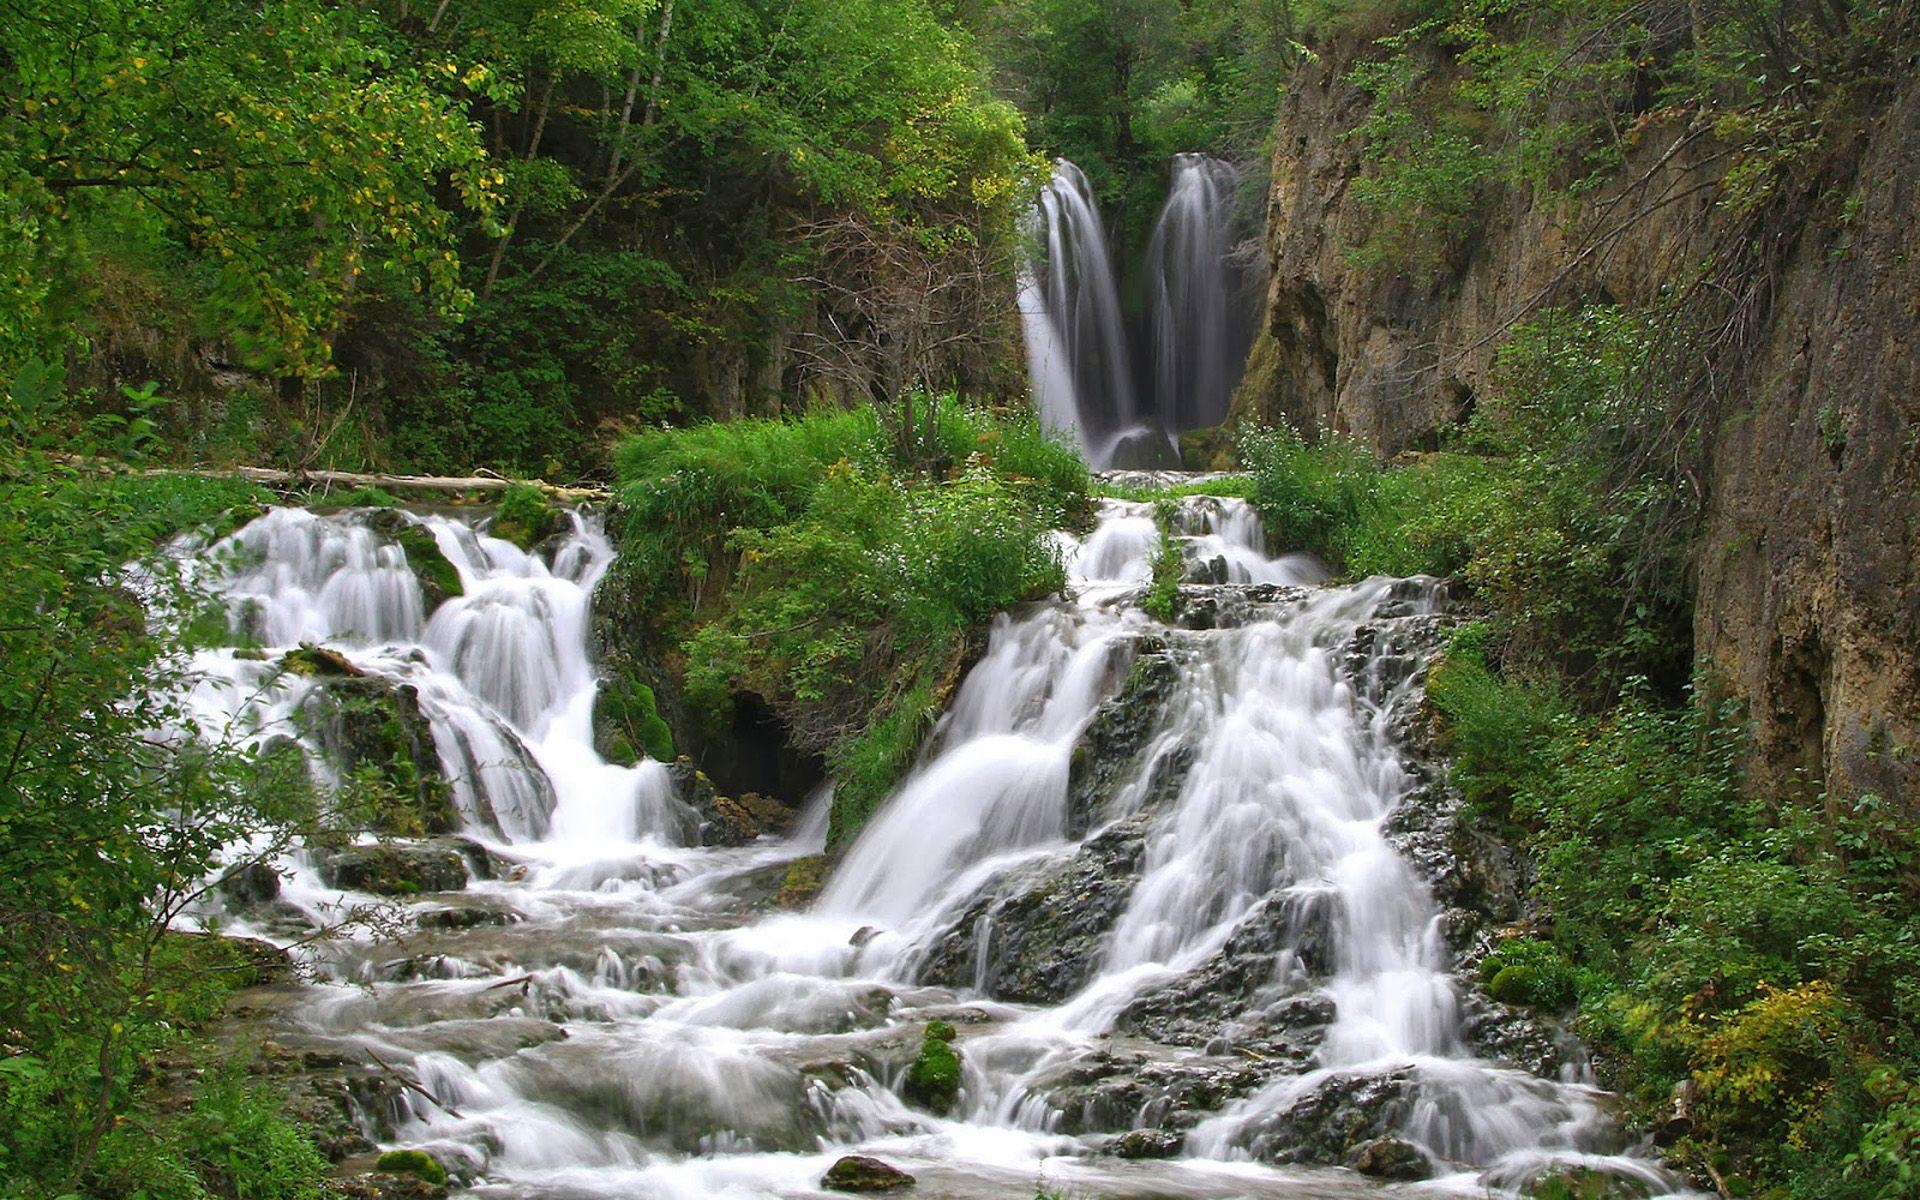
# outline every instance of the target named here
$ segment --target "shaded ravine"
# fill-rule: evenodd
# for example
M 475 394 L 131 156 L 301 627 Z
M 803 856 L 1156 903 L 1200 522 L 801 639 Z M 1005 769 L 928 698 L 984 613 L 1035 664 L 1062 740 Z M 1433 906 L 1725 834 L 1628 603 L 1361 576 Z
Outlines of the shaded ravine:
M 393 1066 L 410 1086 L 369 1089 L 354 1102 L 363 1132 L 384 1144 L 426 1147 L 479 1197 L 808 1196 L 840 1153 L 871 1153 L 918 1175 L 917 1196 L 1030 1196 L 1038 1180 L 1088 1195 L 1365 1196 L 1384 1186 L 1340 1164 L 1446 1191 L 1507 1190 L 1569 1165 L 1617 1174 L 1656 1194 L 1672 1185 L 1650 1162 L 1628 1157 L 1577 1056 L 1496 1056 L 1488 1020 L 1527 1032 L 1529 1019 L 1465 995 L 1450 973 L 1447 920 L 1427 876 L 1402 852 L 1413 793 L 1400 733 L 1449 618 L 1433 581 L 1384 579 L 1327 587 L 1311 560 L 1272 556 L 1245 502 L 1194 496 L 1177 503 L 1190 580 L 1171 626 L 1138 608 L 1159 534 L 1151 504 L 1108 501 L 1085 539 L 1064 538 L 1071 595 L 1002 617 L 912 772 L 841 862 L 810 912 L 781 914 L 767 904 L 788 862 L 821 846 L 821 800 L 791 838 L 731 849 L 689 846 L 699 824 L 661 764 L 614 767 L 594 753 L 586 599 L 613 552 L 591 519 L 530 554 L 448 517 L 415 518 L 461 575 L 461 593 L 430 607 L 399 539 L 364 515 L 274 511 L 204 556 L 206 575 L 268 648 L 202 654 L 201 719 L 308 742 L 323 782 L 334 768 L 300 705 L 322 682 L 272 673 L 293 643 L 326 642 L 367 674 L 413 688 L 450 781 L 471 879 L 464 890 L 406 899 L 397 936 L 362 935 L 313 952 L 319 983 L 280 994 L 273 1035 L 296 1053 Z M 279 941 L 365 897 L 329 886 L 327 853 L 290 856 L 281 898 L 207 915 Z M 910 1106 L 902 1086 L 927 1020 L 955 1023 L 963 1084 L 944 1117 Z

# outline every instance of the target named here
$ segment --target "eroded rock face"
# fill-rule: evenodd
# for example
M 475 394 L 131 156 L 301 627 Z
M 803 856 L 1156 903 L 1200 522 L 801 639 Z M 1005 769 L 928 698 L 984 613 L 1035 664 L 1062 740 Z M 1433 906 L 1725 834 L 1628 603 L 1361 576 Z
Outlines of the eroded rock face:
M 1882 795 L 1920 811 L 1920 608 L 1920 308 L 1912 264 L 1920 259 L 1920 228 L 1910 217 L 1920 193 L 1920 84 L 1907 78 L 1868 125 L 1833 139 L 1827 195 L 1857 197 L 1845 219 L 1811 219 L 1781 233 L 1781 252 L 1749 367 L 1723 391 L 1704 439 L 1711 449 L 1701 486 L 1707 517 L 1692 560 L 1699 571 L 1692 648 L 1746 706 L 1756 736 L 1751 777 L 1768 790 Z M 1523 188 L 1485 198 L 1473 215 L 1473 237 L 1429 248 L 1429 263 L 1365 266 L 1349 252 L 1366 241 L 1376 218 L 1352 193 L 1365 142 L 1344 136 L 1368 114 L 1369 98 L 1345 78 L 1362 44 L 1334 43 L 1291 77 L 1275 131 L 1269 204 L 1267 316 L 1230 418 L 1339 430 L 1388 455 L 1431 446 L 1492 387 L 1495 357 L 1513 320 L 1540 303 L 1646 305 L 1691 264 L 1706 260 L 1726 231 L 1712 185 L 1724 155 L 1679 123 L 1648 120 L 1612 180 L 1576 204 L 1538 204 Z M 1607 218 L 1632 186 L 1687 201 L 1663 204 L 1630 223 Z M 1580 253 L 1597 229 L 1611 232 L 1602 253 Z
M 1090 983 L 1097 971 L 1108 933 L 1125 908 L 1135 883 L 1150 820 L 1139 816 L 1119 823 L 1091 840 L 1069 858 L 1017 873 L 970 907 L 921 968 L 922 980 L 953 987 L 974 987 L 997 999 L 1031 1003 L 1058 1003 Z
M 1331 1076 L 1310 1089 L 1298 1101 L 1254 1130 L 1250 1145 L 1255 1157 L 1271 1162 L 1342 1165 L 1364 1145 L 1395 1138 L 1406 1125 L 1417 1099 L 1418 1083 L 1409 1069 L 1377 1075 L 1345 1074 Z

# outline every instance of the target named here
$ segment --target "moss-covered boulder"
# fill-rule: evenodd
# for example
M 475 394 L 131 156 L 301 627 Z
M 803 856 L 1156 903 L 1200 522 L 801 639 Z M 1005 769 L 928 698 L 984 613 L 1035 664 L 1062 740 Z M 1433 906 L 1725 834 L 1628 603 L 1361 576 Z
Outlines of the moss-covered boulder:
M 827 874 L 827 860 L 825 855 L 810 855 L 793 861 L 787 868 L 773 900 L 775 906 L 785 909 L 799 909 L 810 905 L 825 885 Z
M 379 1156 L 375 1164 L 376 1170 L 382 1173 L 413 1176 L 435 1185 L 445 1185 L 448 1180 L 447 1170 L 431 1155 L 418 1149 L 402 1149 L 385 1152 Z
M 529 552 L 542 542 L 565 529 L 567 522 L 565 511 L 551 501 L 537 486 L 516 484 L 508 487 L 502 493 L 498 509 L 487 530 L 491 536 L 505 540 Z
M 953 1025 L 944 1021 L 933 1021 L 927 1026 L 919 1052 L 908 1070 L 903 1089 L 904 1099 L 940 1116 L 949 1112 L 957 1098 L 961 1080 L 960 1058 L 952 1045 L 957 1033 Z
M 317 683 L 296 711 L 302 730 L 319 743 L 344 782 L 338 797 L 338 817 L 347 824 L 403 838 L 455 832 L 461 825 L 451 785 L 442 768 L 430 726 L 414 686 L 363 673 L 331 649 L 303 647 L 286 655 L 286 669 L 314 677 Z M 333 669 L 336 659 L 353 673 L 338 673 Z
M 867 1156 L 847 1155 L 836 1161 L 821 1180 L 821 1186 L 828 1190 L 859 1194 L 888 1192 L 912 1187 L 916 1181 L 914 1176 L 879 1160 Z
M 619 671 L 604 683 L 596 697 L 593 717 L 596 748 L 604 759 L 624 765 L 633 765 L 644 755 L 657 761 L 671 763 L 676 757 L 671 729 L 659 714 L 655 694 L 651 687 L 624 671 Z
M 469 875 L 465 860 L 456 848 L 443 844 L 426 843 L 413 845 L 387 844 L 348 847 L 328 855 L 319 866 L 323 881 L 330 886 L 390 897 L 405 897 L 427 893 L 460 891 L 467 886 Z
M 386 539 L 400 546 L 412 571 L 420 585 L 425 613 L 430 616 L 444 601 L 464 594 L 464 586 L 457 567 L 445 556 L 431 530 L 397 509 L 379 509 L 368 516 L 367 525 Z

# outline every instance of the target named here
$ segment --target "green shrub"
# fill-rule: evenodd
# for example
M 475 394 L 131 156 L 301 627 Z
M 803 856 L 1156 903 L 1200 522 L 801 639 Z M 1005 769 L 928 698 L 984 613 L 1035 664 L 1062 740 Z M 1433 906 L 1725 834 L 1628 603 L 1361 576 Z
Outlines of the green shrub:
M 907 460 L 870 410 L 820 412 L 794 421 L 752 420 L 641 434 L 619 449 L 619 500 L 613 520 L 623 548 L 610 579 L 630 629 L 653 645 L 674 648 L 688 720 L 725 729 L 736 696 L 752 693 L 773 706 L 801 750 L 824 755 L 837 780 L 829 844 L 844 846 L 910 764 L 956 674 L 969 636 L 997 612 L 1063 587 L 1065 578 L 1051 530 L 1086 512 L 1091 480 L 1072 452 L 1042 433 L 1030 417 L 1005 417 L 949 401 L 932 407 Z
M 1155 502 L 1155 516 L 1159 534 L 1159 542 L 1152 560 L 1150 584 L 1140 603 L 1143 610 L 1163 623 L 1170 623 L 1175 619 L 1179 588 L 1185 577 L 1186 564 L 1183 546 L 1175 535 L 1173 522 L 1175 511 L 1172 499 L 1162 498 Z
M 535 485 L 515 483 L 502 490 L 496 514 L 487 529 L 491 535 L 508 541 L 527 551 L 566 527 L 566 514 Z

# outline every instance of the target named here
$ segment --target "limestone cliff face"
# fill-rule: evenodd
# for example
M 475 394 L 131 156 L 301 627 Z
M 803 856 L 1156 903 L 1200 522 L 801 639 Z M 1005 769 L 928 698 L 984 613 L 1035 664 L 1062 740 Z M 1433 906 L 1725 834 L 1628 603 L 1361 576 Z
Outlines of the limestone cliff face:
M 1787 270 L 1750 390 L 1724 407 L 1709 482 L 1709 521 L 1699 551 L 1696 644 L 1752 702 L 1762 768 L 1779 784 L 1797 769 L 1820 774 L 1837 797 L 1875 792 L 1920 813 L 1920 83 L 1909 82 L 1871 129 L 1851 190 L 1859 205 L 1847 227 L 1809 232 Z
M 1778 787 L 1826 781 L 1837 796 L 1876 791 L 1920 813 L 1920 280 L 1920 83 L 1909 81 L 1866 131 L 1855 178 L 1840 191 L 1857 197 L 1846 228 L 1807 228 L 1779 276 L 1771 314 L 1744 384 L 1718 400 L 1704 534 L 1697 549 L 1696 647 L 1751 704 L 1762 782 Z M 1270 276 L 1266 323 L 1235 405 L 1236 415 L 1341 430 L 1389 455 L 1434 444 L 1440 430 L 1463 417 L 1488 384 L 1495 351 L 1512 322 L 1540 303 L 1645 302 L 1684 265 L 1707 254 L 1718 219 L 1705 145 L 1678 127 L 1649 130 L 1613 184 L 1579 206 L 1552 207 L 1515 192 L 1486 200 L 1465 243 L 1450 247 L 1439 266 L 1411 273 L 1355 266 L 1350 249 L 1365 243 L 1372 215 L 1349 195 L 1362 147 L 1340 135 L 1364 117 L 1368 97 L 1340 80 L 1347 62 L 1332 54 L 1297 72 L 1276 126 L 1268 238 Z
M 1437 266 L 1405 270 L 1356 267 L 1352 251 L 1366 242 L 1374 218 L 1348 191 L 1360 166 L 1361 144 L 1342 136 L 1366 115 L 1368 96 L 1340 79 L 1350 60 L 1330 52 L 1323 62 L 1297 70 L 1277 123 L 1268 219 L 1269 281 L 1266 326 L 1235 404 L 1235 414 L 1330 428 L 1362 439 L 1388 455 L 1430 445 L 1440 429 L 1464 416 L 1487 383 L 1495 351 L 1510 325 L 1543 302 L 1613 301 L 1631 305 L 1649 299 L 1673 267 L 1701 255 L 1712 196 L 1703 189 L 1705 152 L 1698 143 L 1682 146 L 1684 129 L 1655 127 L 1645 134 L 1616 185 L 1571 208 L 1537 205 L 1525 194 L 1506 194 L 1484 202 L 1471 237 L 1445 249 Z M 1597 231 L 1611 234 L 1594 251 L 1581 252 Z

